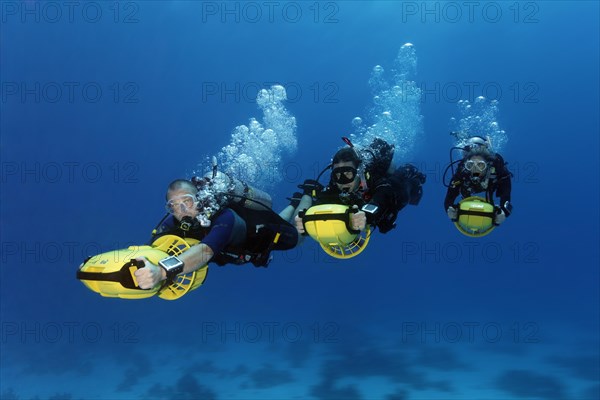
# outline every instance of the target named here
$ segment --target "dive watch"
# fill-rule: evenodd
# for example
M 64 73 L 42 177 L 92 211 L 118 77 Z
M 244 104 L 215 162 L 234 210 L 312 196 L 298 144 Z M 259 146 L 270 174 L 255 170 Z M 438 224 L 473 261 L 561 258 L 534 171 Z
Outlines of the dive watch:
M 373 215 L 374 214 L 378 211 L 378 206 L 374 204 L 370 203 L 368 203 L 364 205 L 361 210 L 362 211 L 369 214 Z
M 178 257 L 174 256 L 170 256 L 163 259 L 158 262 L 158 265 L 163 268 L 166 272 L 167 281 L 171 281 L 175 279 L 175 277 L 183 271 L 184 266 L 184 262 L 179 259 Z

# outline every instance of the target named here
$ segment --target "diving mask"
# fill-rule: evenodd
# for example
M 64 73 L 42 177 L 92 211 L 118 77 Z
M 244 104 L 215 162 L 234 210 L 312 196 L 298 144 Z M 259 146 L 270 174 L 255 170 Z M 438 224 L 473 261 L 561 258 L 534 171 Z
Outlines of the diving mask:
M 349 166 L 345 166 L 343 167 L 337 167 L 332 170 L 332 179 L 335 183 L 342 184 L 347 184 L 352 182 L 356 179 L 357 173 L 357 169 L 353 167 Z
M 467 160 L 464 164 L 464 168 L 468 171 L 474 173 L 481 173 L 485 171 L 487 167 L 487 163 L 483 160 Z
M 190 194 L 186 194 L 184 195 L 176 196 L 171 199 L 166 203 L 165 207 L 167 212 L 174 214 L 178 212 L 183 213 L 190 211 L 195 209 L 198 203 L 196 197 Z

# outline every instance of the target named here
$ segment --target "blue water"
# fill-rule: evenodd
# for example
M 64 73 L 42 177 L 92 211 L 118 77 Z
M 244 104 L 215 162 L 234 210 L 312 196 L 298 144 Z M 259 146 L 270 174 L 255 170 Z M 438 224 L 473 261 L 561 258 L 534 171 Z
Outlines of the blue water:
M 283 399 L 600 399 L 599 302 L 599 118 L 599 10 L 596 2 L 480 2 L 470 6 L 460 2 L 247 2 L 131 2 L 7 2 L 1 2 L 1 279 L 0 398 L 5 399 Z M 401 211 L 396 229 L 385 236 L 376 232 L 364 254 L 343 262 L 328 257 L 309 239 L 299 248 L 276 255 L 269 268 L 211 266 L 205 285 L 172 303 L 157 298 L 135 301 L 102 298 L 75 279 L 75 270 L 85 256 L 145 242 L 163 213 L 164 189 L 172 179 L 188 176 L 229 144 L 235 127 L 265 118 L 254 100 L 258 91 L 276 83 L 287 87 L 286 109 L 296 121 L 297 150 L 281 153 L 282 176 L 269 183 L 275 209 L 281 209 L 301 181 L 315 176 L 342 144 L 340 137 L 356 133 L 351 121 L 357 116 L 372 125 L 374 95 L 368 81 L 376 64 L 390 72 L 402 44 L 414 45 L 417 59 L 413 80 L 421 91 L 420 105 L 402 121 L 421 121 L 413 141 L 399 152 L 429 175 L 422 203 Z M 496 121 L 507 136 L 501 152 L 513 173 L 514 215 L 502 226 L 481 240 L 462 236 L 448 221 L 443 210 L 442 174 L 454 139 L 448 134 L 462 117 L 459 100 L 474 102 L 479 95 L 497 101 Z

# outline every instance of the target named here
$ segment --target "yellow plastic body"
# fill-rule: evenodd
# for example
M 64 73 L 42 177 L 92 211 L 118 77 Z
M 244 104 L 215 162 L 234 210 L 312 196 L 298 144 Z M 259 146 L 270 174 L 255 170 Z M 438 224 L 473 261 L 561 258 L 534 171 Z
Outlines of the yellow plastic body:
M 473 196 L 464 199 L 459 202 L 459 207 L 462 212 L 477 212 L 489 214 L 488 216 L 461 214 L 460 211 L 458 221 L 454 222 L 455 225 L 460 232 L 469 237 L 482 237 L 490 233 L 495 228 L 494 221 L 494 206 L 486 201 L 485 199 L 477 196 Z
M 102 253 L 91 258 L 79 269 L 82 271 L 106 274 L 120 271 L 124 265 L 129 264 L 130 260 L 140 257 L 145 257 L 155 265 L 162 259 L 172 255 L 179 255 L 198 242 L 194 239 L 185 239 L 172 235 L 165 235 L 156 240 L 151 246 L 132 246 L 128 248 Z M 164 300 L 174 300 L 195 289 L 203 284 L 209 267 L 205 265 L 191 273 L 178 275 L 174 282 L 167 286 L 163 287 L 162 283 L 149 290 L 144 290 L 137 288 L 132 289 L 123 287 L 119 282 L 96 280 L 82 280 L 85 286 L 105 297 L 116 297 L 126 299 L 142 299 L 157 295 Z M 137 284 L 134 273 L 138 269 L 133 266 L 128 269 L 135 284 Z
M 334 204 L 324 204 L 311 207 L 305 212 L 304 219 L 304 223 L 305 229 L 308 235 L 319 243 L 324 251 L 329 255 L 336 258 L 344 259 L 353 257 L 361 253 L 366 247 L 370 239 L 371 228 L 368 225 L 366 230 L 358 234 L 350 232 L 347 227 L 346 221 L 349 217 L 348 210 L 349 206 Z M 323 219 L 307 220 L 307 216 L 321 218 Z M 328 219 L 332 217 L 340 218 L 342 219 Z

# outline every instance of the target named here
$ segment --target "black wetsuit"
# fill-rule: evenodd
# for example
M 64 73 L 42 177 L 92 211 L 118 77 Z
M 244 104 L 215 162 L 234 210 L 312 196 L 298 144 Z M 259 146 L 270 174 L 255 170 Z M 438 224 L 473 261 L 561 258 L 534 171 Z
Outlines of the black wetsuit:
M 422 197 L 422 185 L 425 181 L 425 175 L 418 171 L 416 167 L 406 164 L 396 169 L 393 173 L 378 178 L 375 174 L 365 173 L 369 176 L 366 180 L 367 189 L 362 184 L 356 192 L 347 194 L 341 193 L 335 184 L 331 183 L 321 192 L 317 196 L 315 204 L 337 204 L 356 205 L 360 208 L 367 203 L 376 205 L 378 209 L 373 213 L 366 213 L 368 225 L 377 226 L 381 233 L 386 233 L 395 227 L 395 222 L 398 212 L 408 204 L 417 205 Z
M 504 159 L 497 153 L 493 158 L 487 159 L 488 165 L 486 172 L 487 176 L 480 181 L 473 181 L 471 178 L 471 173 L 464 168 L 464 160 L 459 163 L 457 170 L 452 179 L 444 201 L 444 209 L 447 210 L 450 206 L 454 206 L 454 203 L 459 194 L 464 198 L 471 196 L 475 194 L 485 192 L 485 197 L 487 202 L 494 204 L 493 200 L 494 192 L 496 196 L 500 198 L 500 206 L 507 216 L 511 213 L 505 208 L 505 204 L 511 200 L 511 173 L 507 168 Z
M 164 235 L 170 234 L 185 238 L 191 238 L 196 239 L 207 245 L 215 254 L 211 260 L 219 265 L 232 264 L 243 264 L 251 262 L 256 266 L 267 266 L 269 259 L 269 253 L 273 250 L 287 250 L 296 246 L 298 239 L 298 234 L 295 228 L 272 210 L 256 210 L 234 205 L 221 209 L 211 220 L 211 226 L 206 228 L 197 223 L 188 230 L 184 230 L 180 227 L 180 223 L 171 215 L 159 226 L 152 238 L 151 242 Z

